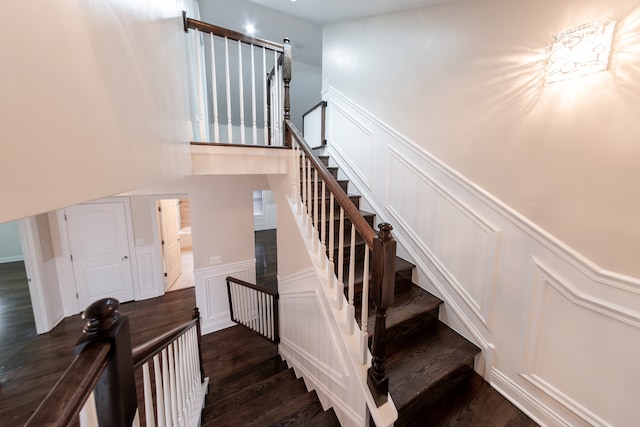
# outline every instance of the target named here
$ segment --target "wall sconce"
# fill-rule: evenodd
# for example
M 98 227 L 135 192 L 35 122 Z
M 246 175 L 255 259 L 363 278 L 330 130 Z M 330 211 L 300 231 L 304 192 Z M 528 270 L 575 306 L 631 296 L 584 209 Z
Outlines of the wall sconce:
M 545 84 L 582 76 L 607 69 L 612 40 L 616 21 L 610 20 L 596 21 L 573 28 L 555 36 L 552 45 L 546 72 Z

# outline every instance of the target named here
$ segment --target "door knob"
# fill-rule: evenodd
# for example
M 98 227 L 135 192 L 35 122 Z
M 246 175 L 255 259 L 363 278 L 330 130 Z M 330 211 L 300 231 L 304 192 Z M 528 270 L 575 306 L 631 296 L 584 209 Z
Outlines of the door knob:
M 124 261 L 128 260 L 128 255 L 127 257 L 126 255 L 122 257 L 122 261 Z

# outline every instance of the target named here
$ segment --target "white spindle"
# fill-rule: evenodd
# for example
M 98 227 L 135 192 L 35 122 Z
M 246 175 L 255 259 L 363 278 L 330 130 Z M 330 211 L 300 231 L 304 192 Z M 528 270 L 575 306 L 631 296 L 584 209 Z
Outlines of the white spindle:
M 172 407 L 171 392 L 170 363 L 168 347 L 162 350 L 162 363 L 163 391 L 165 414 L 165 423 L 167 427 L 173 425 L 172 418 Z
M 354 325 L 354 318 L 355 314 L 354 301 L 354 292 L 355 270 L 355 264 L 356 252 L 355 248 L 356 232 L 355 227 L 352 222 L 351 227 L 351 235 L 349 263 L 348 303 L 347 318 L 348 333 L 353 335 Z
M 278 112 L 280 108 L 280 103 L 278 87 L 279 87 L 279 72 L 277 52 L 274 50 L 274 78 L 272 86 L 273 93 L 272 100 L 272 113 L 273 121 L 272 126 L 273 132 L 272 145 L 281 145 L 281 141 L 278 139 L 280 122 L 279 124 L 279 116 Z
M 202 69 L 201 65 L 202 63 L 200 47 L 200 32 L 196 29 L 195 33 L 196 47 L 196 56 L 197 78 L 198 109 L 198 115 L 197 120 L 200 133 L 200 140 L 203 141 L 205 140 L 205 123 L 206 123 L 204 115 L 205 104 L 203 91 L 203 87 L 202 80 L 203 82 Z
M 228 125 L 228 144 L 233 142 L 232 132 L 231 97 L 230 74 L 229 56 L 228 39 L 229 38 L 225 37 L 225 64 L 226 86 L 227 109 Z
M 324 180 L 322 180 L 321 192 L 322 192 L 321 218 L 321 243 L 320 247 L 322 268 L 326 268 L 327 259 L 326 254 L 326 236 L 327 232 L 326 213 L 326 184 Z
M 210 33 L 211 66 L 212 92 L 213 117 L 214 137 L 214 142 L 220 142 L 219 126 L 218 103 L 217 85 L 216 64 L 214 46 L 214 38 L 213 33 Z
M 149 367 L 149 363 L 147 362 L 143 364 L 143 384 L 145 412 L 145 421 L 147 426 L 151 427 L 155 427 L 154 412 L 154 407 L 152 395 L 151 379 L 150 374 Z
M 307 160 L 306 155 L 303 154 L 301 158 L 302 160 L 302 168 L 301 172 L 302 176 L 302 201 L 303 214 L 303 219 L 306 223 L 307 217 L 307 212 L 306 208 L 307 202 L 307 184 L 306 164 Z
M 241 139 L 240 143 L 244 145 L 246 141 L 245 139 L 244 106 L 244 99 L 243 76 L 243 70 L 242 51 L 241 47 L 243 42 L 238 41 L 238 51 L 239 79 L 239 94 L 240 116 L 240 131 Z
M 273 339 L 273 323 L 272 319 L 273 315 L 272 307 L 272 302 L 273 296 L 269 294 L 268 298 L 267 313 L 268 313 L 267 317 L 268 331 L 267 337 L 270 339 Z
M 307 195 L 308 193 L 307 207 L 308 223 L 307 221 L 308 229 L 308 234 L 311 235 L 312 223 L 311 218 L 313 198 L 312 187 L 312 171 L 311 173 L 312 168 L 312 164 L 309 158 L 307 165 Z
M 175 373 L 174 353 L 173 348 L 173 344 L 169 344 L 167 347 L 168 358 L 169 380 L 170 395 L 171 409 L 171 422 L 174 426 L 177 422 L 177 391 Z
M 267 146 L 268 144 L 268 133 L 267 97 L 268 75 L 266 63 L 266 50 L 263 46 L 262 51 L 263 74 L 264 78 L 262 79 L 263 83 L 263 122 L 264 132 L 263 137 L 264 145 Z
M 155 380 L 156 400 L 157 415 L 156 415 L 158 427 L 165 427 L 165 415 L 164 395 L 162 386 L 163 382 L 159 355 L 155 355 L 153 359 L 154 373 Z
M 327 271 L 329 276 L 329 287 L 332 288 L 334 287 L 335 276 L 334 269 L 334 243 L 335 223 L 334 196 L 332 192 L 330 194 L 329 219 L 329 247 L 328 251 L 329 255 L 329 262 L 327 267 Z
M 339 231 L 338 256 L 338 280 L 336 288 L 336 292 L 337 306 L 340 311 L 342 309 L 344 296 L 343 295 L 344 284 L 343 281 L 344 259 L 344 209 L 340 205 L 339 226 Z
M 176 355 L 177 381 L 178 399 L 179 421 L 182 420 L 184 424 L 184 417 L 186 404 L 185 400 L 186 392 L 185 382 L 184 367 L 184 357 L 183 336 L 181 336 L 176 339 L 175 351 Z
M 250 45 L 251 61 L 251 78 L 252 100 L 252 116 L 253 144 L 257 145 L 258 141 L 257 140 L 257 133 L 256 110 L 256 95 L 255 72 L 255 62 L 254 55 L 255 47 L 252 45 Z
M 362 299 L 361 320 L 362 328 L 361 349 L 362 363 L 367 364 L 368 348 L 368 328 L 369 290 L 369 248 L 365 243 L 364 265 L 363 278 Z
M 320 195 L 319 192 L 318 175 L 317 168 L 314 168 L 313 186 L 313 190 L 315 194 L 314 201 L 313 213 L 314 225 L 314 249 L 317 250 L 319 246 L 319 232 L 318 228 L 319 218 L 320 214 L 318 210 L 319 204 L 319 199 Z

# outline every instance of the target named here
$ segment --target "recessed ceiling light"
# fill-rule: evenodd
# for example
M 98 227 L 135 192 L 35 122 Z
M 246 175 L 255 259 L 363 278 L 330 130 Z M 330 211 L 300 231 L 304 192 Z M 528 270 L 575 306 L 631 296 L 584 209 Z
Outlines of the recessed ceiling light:
M 255 26 L 252 24 L 247 24 L 245 28 L 246 32 L 251 35 L 255 34 Z

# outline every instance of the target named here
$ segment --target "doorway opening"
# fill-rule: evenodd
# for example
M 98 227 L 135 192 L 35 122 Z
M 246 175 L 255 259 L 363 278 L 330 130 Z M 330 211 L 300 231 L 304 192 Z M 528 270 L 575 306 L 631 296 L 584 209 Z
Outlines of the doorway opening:
M 189 201 L 187 197 L 156 200 L 156 208 L 161 247 L 163 270 L 165 281 L 165 291 L 169 292 L 195 286 L 193 256 L 191 240 L 191 227 Z
M 36 328 L 24 259 L 23 251 L 18 229 L 18 221 L 0 224 L 0 344 L 0 354 L 4 356 L 13 351 L 12 344 L 15 337 L 22 336 L 36 336 Z
M 256 266 L 256 280 L 257 284 L 268 288 L 277 291 L 277 218 L 276 205 L 273 193 L 269 190 L 254 190 L 253 195 L 254 225 L 254 235 Z

